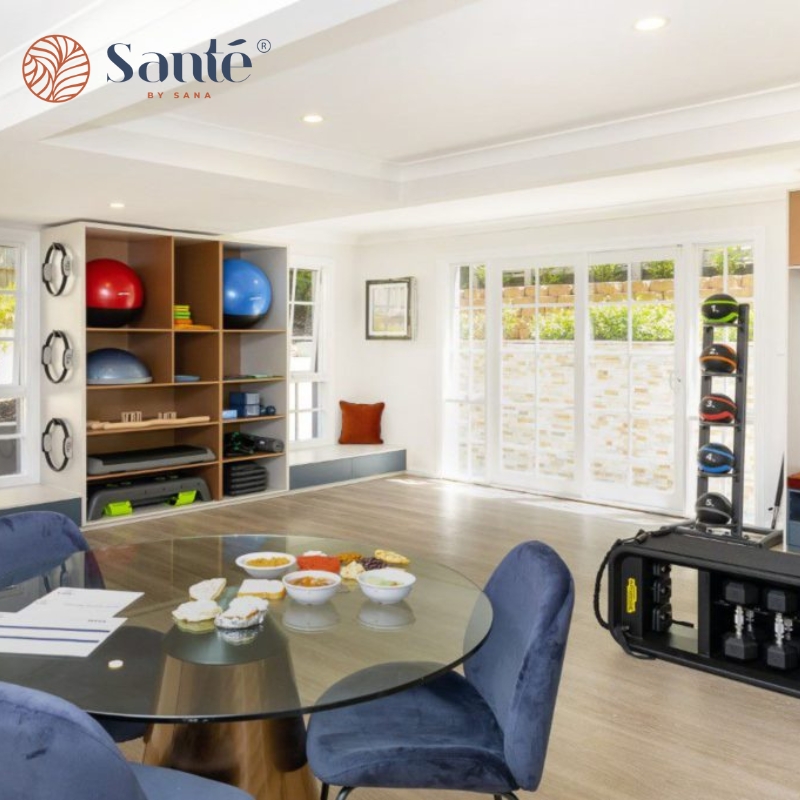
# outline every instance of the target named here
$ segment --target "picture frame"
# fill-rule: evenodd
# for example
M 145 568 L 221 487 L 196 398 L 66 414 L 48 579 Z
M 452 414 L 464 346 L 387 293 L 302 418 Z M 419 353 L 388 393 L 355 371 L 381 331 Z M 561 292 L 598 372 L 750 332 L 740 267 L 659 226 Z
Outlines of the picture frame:
M 409 340 L 414 338 L 416 321 L 415 305 L 416 301 L 416 280 L 412 277 L 366 281 L 366 340 Z

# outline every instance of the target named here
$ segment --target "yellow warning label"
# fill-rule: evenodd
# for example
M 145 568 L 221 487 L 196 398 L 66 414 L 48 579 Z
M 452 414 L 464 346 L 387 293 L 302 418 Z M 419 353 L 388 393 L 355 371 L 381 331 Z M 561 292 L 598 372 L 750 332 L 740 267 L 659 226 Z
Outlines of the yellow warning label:
M 636 582 L 634 578 L 629 578 L 626 587 L 626 613 L 630 614 L 634 614 L 636 611 L 638 596 L 638 590 Z

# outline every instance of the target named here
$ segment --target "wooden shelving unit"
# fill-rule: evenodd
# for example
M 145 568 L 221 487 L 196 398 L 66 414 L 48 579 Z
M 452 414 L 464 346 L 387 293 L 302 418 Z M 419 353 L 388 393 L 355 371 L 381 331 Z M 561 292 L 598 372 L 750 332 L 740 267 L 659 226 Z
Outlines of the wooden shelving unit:
M 75 222 L 46 231 L 44 243 L 61 242 L 72 253 L 75 277 L 65 296 L 43 300 L 43 339 L 53 327 L 68 332 L 76 351 L 76 367 L 68 380 L 58 385 L 43 383 L 43 424 L 53 416 L 66 418 L 74 437 L 74 458 L 64 473 L 53 473 L 45 466 L 41 469 L 45 481 L 82 494 L 85 520 L 87 498 L 97 485 L 169 473 L 204 477 L 215 505 L 288 491 L 288 465 L 283 453 L 224 458 L 223 433 L 236 430 L 286 440 L 288 346 L 287 249 L 246 243 L 230 243 L 203 237 Z M 85 262 L 100 257 L 120 259 L 136 271 L 145 286 L 145 306 L 140 316 L 130 325 L 118 328 L 85 327 Z M 255 327 L 242 330 L 223 329 L 223 259 L 240 256 L 258 265 L 270 279 L 274 296 L 269 312 Z M 192 445 L 210 448 L 215 460 L 198 464 L 129 471 L 106 475 L 87 475 L 86 460 L 90 455 L 164 447 L 174 445 Z M 134 354 L 147 366 L 153 377 L 152 383 L 123 385 L 86 385 L 85 354 L 103 347 L 121 348 Z M 223 465 L 244 460 L 262 460 L 268 472 L 267 492 L 227 499 L 223 490 Z M 164 424 L 153 428 L 87 431 L 87 420 L 120 421 L 124 411 L 140 411 L 144 418 L 156 417 L 159 412 L 176 412 L 179 418 L 207 416 L 208 422 Z M 262 404 L 276 407 L 277 415 L 222 420 L 222 409 L 228 407 L 230 393 L 245 384 L 260 395 Z M 187 330 L 173 327 L 173 304 L 190 305 L 193 323 L 210 326 L 210 330 Z M 198 375 L 198 381 L 175 381 L 175 375 Z M 268 377 L 224 379 L 231 375 L 267 375 Z M 180 513 L 182 509 L 165 506 L 162 513 Z

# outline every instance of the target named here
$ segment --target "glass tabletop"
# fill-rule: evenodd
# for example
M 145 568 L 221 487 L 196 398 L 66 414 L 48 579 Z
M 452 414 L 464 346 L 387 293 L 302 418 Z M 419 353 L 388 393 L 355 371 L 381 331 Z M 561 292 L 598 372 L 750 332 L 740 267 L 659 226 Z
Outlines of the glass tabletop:
M 0 654 L 0 679 L 59 695 L 97 716 L 167 722 L 277 718 L 354 703 L 420 683 L 458 664 L 481 645 L 491 626 L 492 612 L 488 599 L 477 586 L 456 571 L 412 555 L 408 570 L 418 579 L 407 599 L 393 605 L 379 605 L 367 599 L 355 582 L 344 581 L 332 600 L 320 606 L 301 605 L 289 597 L 270 601 L 264 624 L 234 637 L 217 630 L 199 633 L 178 629 L 170 613 L 188 598 L 191 584 L 213 577 L 227 578 L 227 588 L 218 602 L 224 607 L 248 575 L 234 564 L 237 557 L 248 552 L 277 551 L 298 555 L 308 551 L 373 553 L 373 548 L 355 542 L 306 536 L 231 535 L 187 538 L 97 549 L 90 554 L 79 553 L 44 574 L 0 591 L 0 611 L 17 611 L 58 584 L 144 592 L 143 596 L 119 614 L 128 620 L 87 658 Z

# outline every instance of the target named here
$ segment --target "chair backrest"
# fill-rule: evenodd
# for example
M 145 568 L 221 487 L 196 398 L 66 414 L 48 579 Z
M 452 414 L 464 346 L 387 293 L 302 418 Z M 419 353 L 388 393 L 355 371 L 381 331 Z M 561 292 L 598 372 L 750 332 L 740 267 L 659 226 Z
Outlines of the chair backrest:
M 0 796 L 30 800 L 98 800 L 108 798 L 116 800 L 147 800 L 135 776 L 114 742 L 94 720 L 75 706 L 55 696 L 7 683 L 0 684 Z
M 521 788 L 534 791 L 540 782 L 545 759 L 574 601 L 574 587 L 569 569 L 551 547 L 539 542 L 527 542 L 517 546 L 503 559 L 487 583 L 485 591 L 491 602 L 494 616 L 491 630 L 484 644 L 465 664 L 465 675 L 491 707 L 504 733 L 504 755 L 508 766 Z
M 43 511 L 32 511 L 0 516 L 0 587 L 22 582 L 39 575 L 44 571 L 57 566 L 75 553 L 88 551 L 89 547 L 78 526 L 66 516 L 55 512 Z

